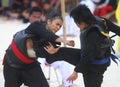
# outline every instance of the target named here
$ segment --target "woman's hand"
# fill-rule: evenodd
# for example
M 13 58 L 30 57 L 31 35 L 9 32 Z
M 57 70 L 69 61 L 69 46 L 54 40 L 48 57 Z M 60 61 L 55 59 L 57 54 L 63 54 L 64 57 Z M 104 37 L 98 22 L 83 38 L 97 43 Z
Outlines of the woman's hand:
M 49 45 L 43 48 L 50 54 L 53 54 L 57 52 L 58 52 L 58 51 L 60 48 L 61 47 L 55 48 L 54 47 L 49 41 Z
M 74 40 L 69 40 L 65 41 L 66 45 L 73 46 L 74 48 L 75 42 L 74 44 Z
M 54 41 L 57 42 L 61 42 L 67 44 L 65 45 L 73 46 L 74 48 L 75 42 L 74 44 L 74 40 L 66 40 L 62 38 L 58 38 Z
M 78 75 L 78 73 L 74 71 L 67 79 L 67 81 L 74 83 L 72 82 L 77 79 Z

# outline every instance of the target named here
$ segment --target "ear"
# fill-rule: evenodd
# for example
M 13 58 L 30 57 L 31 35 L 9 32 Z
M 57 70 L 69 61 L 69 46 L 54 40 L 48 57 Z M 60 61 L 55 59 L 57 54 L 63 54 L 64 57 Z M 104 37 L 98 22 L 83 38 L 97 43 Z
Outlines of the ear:
M 51 20 L 49 18 L 47 21 L 47 24 L 51 24 Z

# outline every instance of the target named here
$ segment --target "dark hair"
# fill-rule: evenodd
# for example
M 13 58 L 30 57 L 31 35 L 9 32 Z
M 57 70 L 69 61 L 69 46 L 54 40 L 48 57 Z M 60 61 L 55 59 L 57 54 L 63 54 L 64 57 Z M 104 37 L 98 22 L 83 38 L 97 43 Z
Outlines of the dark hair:
M 34 12 L 38 12 L 43 13 L 43 10 L 39 7 L 33 7 L 29 9 L 29 13 L 30 15 Z
M 47 20 L 48 19 L 53 20 L 57 18 L 61 19 L 62 20 L 63 20 L 62 16 L 59 14 L 57 13 L 59 12 L 51 12 L 48 16 Z
M 84 22 L 88 24 L 90 24 L 94 22 L 95 20 L 95 19 L 94 15 L 90 12 L 89 8 L 85 5 L 82 5 L 80 4 L 78 5 L 74 8 L 71 10 L 70 14 L 71 18 L 72 16 L 76 24 L 77 23 Z
M 46 0 L 42 2 L 44 3 L 42 4 L 50 4 L 50 0 Z

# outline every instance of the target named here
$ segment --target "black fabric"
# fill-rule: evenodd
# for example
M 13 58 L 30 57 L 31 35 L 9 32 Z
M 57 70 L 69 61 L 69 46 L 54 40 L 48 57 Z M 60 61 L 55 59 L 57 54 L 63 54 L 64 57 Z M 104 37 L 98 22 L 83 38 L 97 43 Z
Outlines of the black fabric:
M 103 75 L 107 68 L 107 65 L 92 65 L 92 66 L 89 70 L 88 72 L 84 73 L 83 72 L 83 76 L 85 87 L 101 87 L 101 85 L 103 81 Z
M 38 57 L 42 57 L 46 58 L 46 53 L 44 49 L 44 46 L 48 45 L 48 42 L 55 42 L 56 39 L 60 37 L 52 33 L 47 30 L 46 31 L 45 25 L 46 27 L 45 23 L 40 22 L 36 22 L 34 23 L 33 23 L 24 30 L 17 32 L 14 36 L 14 38 L 13 38 L 16 45 L 20 52 L 24 55 L 29 58 L 27 54 L 26 47 L 26 41 L 29 37 L 30 38 L 34 41 L 33 42 L 34 47 L 33 48 L 35 49 L 37 56 Z M 11 48 L 11 45 L 10 45 L 7 50 L 6 53 L 6 60 L 9 64 L 11 66 L 15 68 L 21 68 L 27 65 L 25 64 L 20 60 L 15 55 Z M 37 58 L 31 58 L 29 59 L 34 59 L 36 61 Z
M 54 45 L 56 46 L 55 40 L 60 37 L 56 35 L 51 32 L 50 33 L 47 29 L 46 31 L 46 24 L 43 22 L 36 22 L 32 23 L 29 27 L 28 25 L 28 28 L 26 28 L 25 32 L 31 34 L 36 35 L 31 39 L 33 40 L 34 48 L 34 49 L 36 52 L 37 57 L 47 58 L 46 57 L 46 51 L 44 49 L 45 46 L 49 45 L 49 41 L 50 42 Z M 60 43 L 56 43 L 59 44 L 60 46 Z
M 48 43 L 50 42 L 45 39 L 37 39 L 39 40 L 35 40 L 33 41 L 34 45 L 34 49 L 36 53 L 37 57 L 46 58 L 47 56 L 45 55 L 49 54 L 45 51 L 44 47 L 48 46 L 50 44 Z M 57 42 L 52 42 L 52 40 L 50 43 L 56 48 L 62 44 Z
M 14 43 L 21 54 L 30 60 L 36 61 L 37 58 L 30 58 L 27 53 L 26 46 L 26 41 L 29 37 L 30 38 L 34 36 L 30 34 L 26 34 L 24 30 L 18 32 L 14 35 L 13 39 Z M 8 62 L 10 66 L 16 68 L 21 68 L 25 66 L 26 66 L 26 64 L 18 58 L 17 59 L 16 53 L 15 55 L 12 48 L 12 44 L 10 44 L 10 45 L 6 51 L 6 58 L 7 64 Z
M 15 44 L 19 50 L 22 54 L 28 57 L 26 49 L 26 41 L 29 37 L 30 38 L 34 36 L 33 34 L 29 34 L 25 33 L 25 30 L 22 30 L 18 32 L 14 35 L 13 39 Z
M 104 41 L 104 40 L 106 37 L 101 34 L 98 29 L 94 28 L 96 29 L 92 28 L 92 29 L 90 28 L 88 28 L 83 31 L 81 31 L 81 37 L 80 35 L 81 41 L 81 49 L 82 57 L 78 65 L 76 66 L 75 71 L 84 72 L 86 71 L 87 73 L 87 70 L 92 63 L 95 59 L 101 59 L 105 57 L 109 56 L 110 52 L 110 48 L 109 47 L 104 49 L 101 49 L 101 45 Z M 105 53 L 102 53 L 103 52 Z
M 120 36 L 120 27 L 110 21 L 111 20 L 105 19 L 107 27 L 108 27 L 108 31 L 110 31 L 114 33 L 119 36 Z
M 30 58 L 27 53 L 26 46 L 26 40 L 31 38 L 35 36 L 36 35 L 30 34 L 25 32 L 25 30 L 20 30 L 22 31 L 17 32 L 14 36 L 13 40 L 17 48 L 21 53 L 22 54 L 28 58 L 32 60 L 36 60 L 36 58 Z
M 5 87 L 21 87 L 19 86 L 23 83 L 28 86 L 31 87 L 49 87 L 49 86 L 45 77 L 40 67 L 40 64 L 36 61 L 30 64 L 24 64 L 23 62 L 19 61 L 19 60 L 16 56 L 15 58 L 14 52 L 13 54 L 11 47 L 11 43 L 6 52 L 6 59 L 4 65 L 4 73 L 5 83 Z M 26 52 L 26 40 L 28 37 L 28 35 L 32 35 L 34 36 L 30 37 L 33 41 L 33 45 L 37 45 L 33 47 L 36 51 L 37 46 L 38 48 L 39 49 L 41 47 L 43 48 L 44 46 L 41 45 L 43 42 L 43 45 L 44 45 L 43 41 L 45 40 L 47 40 L 47 42 L 55 42 L 56 39 L 60 37 L 50 32 L 45 28 L 46 26 L 45 24 L 37 22 L 34 23 L 33 23 L 25 29 L 25 30 L 18 32 L 15 36 L 14 35 L 15 41 L 15 42 L 20 49 L 23 53 Z M 38 52 L 38 51 L 42 53 L 42 51 L 44 56 L 45 55 L 43 51 L 45 51 L 42 49 L 38 50 L 37 52 Z M 17 35 L 18 34 L 20 34 L 18 33 L 22 32 L 23 35 Z M 24 35 L 26 35 L 24 39 L 23 36 L 24 37 Z M 20 40 L 21 41 L 22 41 L 22 44 L 21 44 Z M 23 38 L 23 39 L 21 40 L 20 38 Z M 41 39 L 45 39 L 42 41 Z M 17 38 L 15 38 L 15 37 L 19 37 Z M 38 41 L 41 40 L 40 42 Z
M 107 47 L 103 46 L 107 44 L 106 37 L 100 33 L 100 31 L 96 28 L 98 27 L 94 28 L 96 27 L 91 27 L 92 25 L 90 26 L 85 29 L 81 31 L 81 37 L 80 35 L 81 42 L 80 40 L 81 44 L 81 49 L 82 57 L 80 61 L 76 67 L 75 70 L 77 72 L 87 72 L 87 71 L 90 67 L 90 66 L 94 60 L 98 59 L 102 59 L 102 58 L 110 56 L 111 53 L 110 46 Z M 107 27 L 108 28 L 102 27 L 101 28 L 107 29 L 108 32 L 111 31 L 118 35 L 120 35 L 120 28 L 116 25 L 114 24 L 110 21 L 106 19 L 105 18 L 105 22 Z M 96 19 L 95 25 L 97 24 L 99 26 L 103 23 L 99 22 L 101 21 Z M 104 21 L 103 24 L 104 26 Z M 106 48 L 101 48 L 104 47 Z
M 54 42 L 59 36 L 56 35 L 51 32 L 50 33 L 47 29 L 46 31 L 46 27 L 45 23 L 39 22 L 35 22 L 33 23 L 27 27 L 25 31 L 26 31 L 26 33 L 32 34 L 36 36 L 34 37 L 38 37 L 34 39 L 40 38 L 38 39 L 42 38 L 47 39 L 45 40 L 52 42 L 50 41 Z
M 58 60 L 65 60 L 65 61 L 70 63 L 71 64 L 76 66 L 80 60 L 81 59 L 80 55 L 81 56 L 80 52 L 81 54 L 81 50 L 79 49 L 73 48 L 69 48 L 63 47 L 61 48 L 60 48 L 58 52 L 52 55 L 48 54 L 47 55 L 46 60 L 48 63 L 52 63 Z
M 26 69 L 18 69 L 11 67 L 6 63 L 5 62 L 4 70 L 3 71 L 5 79 L 5 87 L 20 87 L 20 84 L 21 86 L 23 82 L 26 86 L 33 87 L 49 87 L 48 83 L 43 73 L 39 64 L 34 64 L 34 66 L 30 68 Z
M 104 29 L 102 29 L 104 32 L 108 32 L 109 34 L 109 30 L 110 31 L 114 33 L 119 36 L 120 36 L 120 27 L 115 24 L 109 20 L 105 18 L 96 17 L 96 19 L 95 24 L 99 25 L 99 26 Z M 103 21 L 103 19 L 104 19 L 104 20 Z

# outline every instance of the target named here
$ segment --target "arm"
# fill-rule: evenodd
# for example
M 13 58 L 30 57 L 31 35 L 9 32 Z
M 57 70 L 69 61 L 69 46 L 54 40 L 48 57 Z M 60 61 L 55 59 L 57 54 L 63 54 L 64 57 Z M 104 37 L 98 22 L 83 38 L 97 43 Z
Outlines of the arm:
M 43 23 L 37 22 L 33 22 L 35 23 L 31 23 L 26 29 L 26 32 L 34 35 L 38 38 L 43 38 L 51 42 L 52 41 L 53 42 L 58 38 L 60 37 L 48 31 L 45 26 L 47 26 Z
M 33 44 L 32 39 L 27 39 L 26 42 L 27 53 L 29 57 L 34 58 L 36 58 L 36 54 L 33 48 Z
M 110 21 L 111 20 L 105 19 L 106 21 L 107 26 L 109 31 L 113 32 L 118 35 L 120 36 L 120 27 Z
M 74 71 L 67 79 L 67 81 L 74 83 L 72 82 L 78 78 L 78 73 Z
M 39 38 L 43 38 L 49 41 L 50 42 L 64 42 L 62 43 L 66 42 L 66 44 L 70 46 L 74 46 L 74 41 L 67 41 L 62 38 L 61 38 L 53 33 L 48 31 L 47 29 L 46 31 L 45 25 L 42 24 L 44 23 L 35 22 L 33 23 L 29 26 L 28 26 L 26 30 L 27 32 L 35 35 L 39 37 Z
M 73 48 L 75 44 L 73 40 L 66 40 L 62 38 L 58 38 L 54 41 L 58 42 L 62 42 L 70 46 L 73 46 Z
M 48 44 L 50 45 L 43 48 L 50 54 L 53 54 L 57 53 L 60 47 L 56 48 L 50 43 Z

